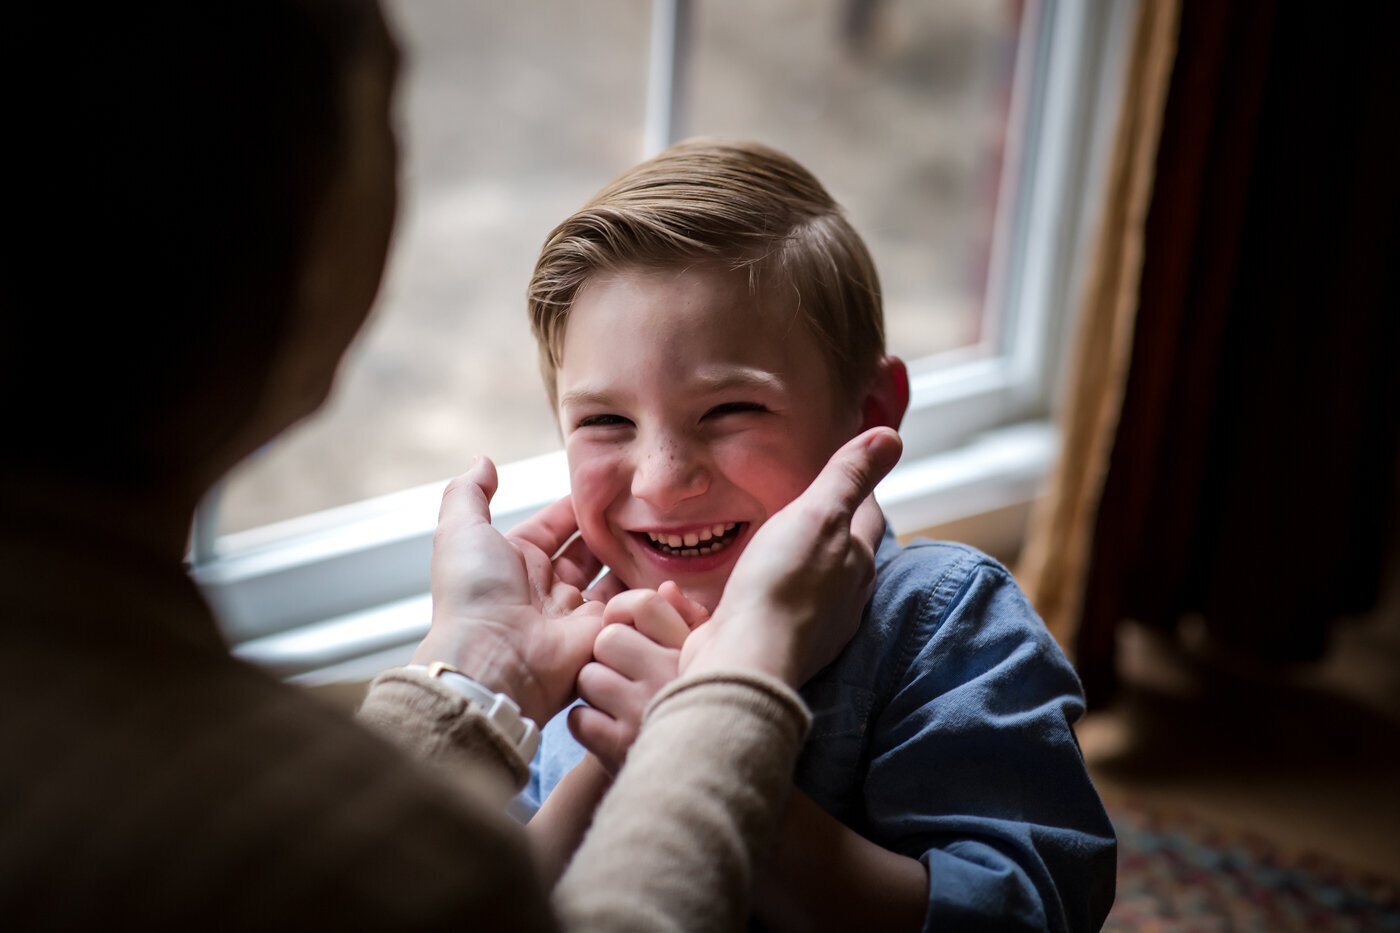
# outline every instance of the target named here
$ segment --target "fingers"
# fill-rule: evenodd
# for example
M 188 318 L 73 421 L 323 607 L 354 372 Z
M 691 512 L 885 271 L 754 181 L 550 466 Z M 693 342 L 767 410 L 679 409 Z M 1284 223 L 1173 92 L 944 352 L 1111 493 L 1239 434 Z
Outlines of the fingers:
M 601 618 L 603 607 L 589 602 L 577 587 L 556 579 L 550 587 L 548 599 L 543 607 L 547 610 L 554 610 L 554 614 L 566 614 L 583 613 Z
M 665 647 L 679 649 L 689 633 L 691 627 L 678 609 L 666 598 L 656 591 L 646 590 L 633 590 L 622 593 L 610 600 L 604 613 L 605 626 L 620 623 L 625 627 L 632 627 L 647 639 Z M 672 583 L 675 595 L 693 616 L 695 609 Z
M 576 687 L 578 694 L 589 706 L 575 708 L 569 715 L 569 727 L 581 744 L 614 771 L 637 735 L 644 710 L 656 692 L 677 675 L 680 650 L 663 647 L 630 625 L 614 624 L 605 626 L 594 642 L 594 659 L 579 671 Z M 666 606 L 678 626 L 685 627 L 671 608 Z M 656 593 L 649 593 L 658 602 L 664 605 Z
M 584 746 L 607 764 L 620 761 L 639 731 L 642 713 L 652 694 L 649 689 L 600 663 L 594 662 L 584 666 L 578 677 L 578 693 L 588 705 L 571 708 L 568 721 L 570 729 Z
M 561 550 L 578 529 L 570 498 L 566 496 L 546 507 L 513 528 L 506 537 L 528 543 L 552 558 Z
M 706 607 L 685 595 L 674 581 L 667 581 L 662 583 L 658 590 L 659 594 L 680 614 L 688 629 L 693 629 L 709 618 L 709 612 Z
M 614 718 L 622 718 L 631 706 L 633 681 L 604 663 L 593 661 L 584 665 L 577 677 L 577 693 L 588 705 L 605 712 Z
M 595 708 L 580 705 L 572 707 L 568 713 L 567 724 L 570 732 L 583 748 L 594 755 L 608 772 L 615 775 L 620 768 L 635 736 L 635 732 L 632 727 Z
M 877 550 L 885 529 L 886 522 L 883 514 L 872 495 L 863 500 L 856 510 L 851 523 L 851 533 L 853 538 L 866 544 L 872 553 Z
M 581 590 L 585 589 L 602 568 L 602 563 L 594 556 L 580 535 L 575 534 L 564 546 L 553 560 L 554 571 L 561 580 Z
M 606 624 L 595 640 L 593 652 L 596 663 L 633 682 L 648 684 L 657 689 L 675 676 L 680 644 L 673 647 L 665 645 L 629 625 Z M 589 685 L 580 683 L 579 689 L 582 696 Z
M 548 637 L 553 641 L 555 650 L 572 659 L 578 659 L 572 670 L 574 674 L 593 657 L 593 644 L 604 628 L 602 606 L 585 602 L 569 610 L 563 618 L 559 619 L 557 625 L 552 625 Z

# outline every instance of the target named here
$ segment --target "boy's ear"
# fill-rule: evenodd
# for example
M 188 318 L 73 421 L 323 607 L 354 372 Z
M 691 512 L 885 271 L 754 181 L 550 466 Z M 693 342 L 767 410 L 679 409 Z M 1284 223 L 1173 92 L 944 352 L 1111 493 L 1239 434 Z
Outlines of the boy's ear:
M 862 431 L 879 426 L 885 426 L 898 430 L 910 400 L 910 385 L 906 366 L 898 357 L 887 355 L 881 359 L 869 384 L 862 405 Z

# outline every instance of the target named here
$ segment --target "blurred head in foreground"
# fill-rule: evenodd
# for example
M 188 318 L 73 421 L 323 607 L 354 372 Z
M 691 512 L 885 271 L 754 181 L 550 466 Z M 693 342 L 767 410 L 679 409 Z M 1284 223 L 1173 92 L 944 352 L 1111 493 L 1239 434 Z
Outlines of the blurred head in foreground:
M 0 474 L 50 476 L 195 498 L 225 470 L 324 400 L 340 357 L 362 323 L 377 290 L 396 205 L 396 150 L 389 109 L 398 55 L 374 0 L 249 0 L 240 3 L 28 4 L 9 14 L 2 44 L 10 120 L 11 248 L 3 253 L 3 309 L 0 313 L 0 420 L 6 427 Z

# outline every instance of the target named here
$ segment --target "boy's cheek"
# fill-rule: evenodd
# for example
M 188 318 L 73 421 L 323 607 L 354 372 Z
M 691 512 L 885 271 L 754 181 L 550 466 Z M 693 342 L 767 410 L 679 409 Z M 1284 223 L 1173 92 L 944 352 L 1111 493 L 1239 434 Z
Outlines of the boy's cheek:
M 572 454 L 569 458 L 571 492 L 577 512 L 600 510 L 614 497 L 612 490 L 616 488 L 615 471 L 611 470 L 606 463 L 594 458 L 575 458 Z
M 604 557 L 596 552 L 601 548 L 606 550 L 611 543 L 606 537 L 607 528 L 606 511 L 611 502 L 615 499 L 617 486 L 615 474 L 606 464 L 591 458 L 576 462 L 571 454 L 570 458 L 570 485 L 575 514 L 585 540 L 599 557 Z
M 806 457 L 794 457 L 794 446 L 778 446 L 773 449 L 733 450 L 725 460 L 721 471 L 762 505 L 766 519 L 804 492 L 825 464 L 825 459 L 818 463 L 808 463 Z

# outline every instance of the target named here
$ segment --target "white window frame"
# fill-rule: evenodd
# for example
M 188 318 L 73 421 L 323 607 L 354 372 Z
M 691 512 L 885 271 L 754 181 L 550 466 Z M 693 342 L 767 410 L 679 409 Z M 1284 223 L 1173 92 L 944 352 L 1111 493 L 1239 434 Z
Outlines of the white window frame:
M 1002 182 L 987 302 L 1001 314 L 996 344 L 911 362 L 911 405 L 903 425 L 906 457 L 876 492 L 895 531 L 905 534 L 1029 504 L 1054 461 L 1059 443 L 1049 418 L 1098 204 L 1097 185 L 1117 114 L 1120 78 L 1137 0 L 1043 0 L 1026 8 L 1040 21 L 1023 31 L 1013 92 L 1007 175 Z M 203 508 L 194 529 L 191 574 L 213 605 L 235 653 L 289 679 L 311 685 L 365 679 L 384 667 L 403 662 L 429 626 L 428 560 L 444 480 L 251 530 L 217 537 L 208 519 L 214 507 Z M 647 147 L 654 152 L 676 135 L 674 116 L 682 94 L 687 0 L 654 0 Z M 562 451 L 500 466 L 500 489 L 493 504 L 493 523 L 505 530 L 568 491 Z

